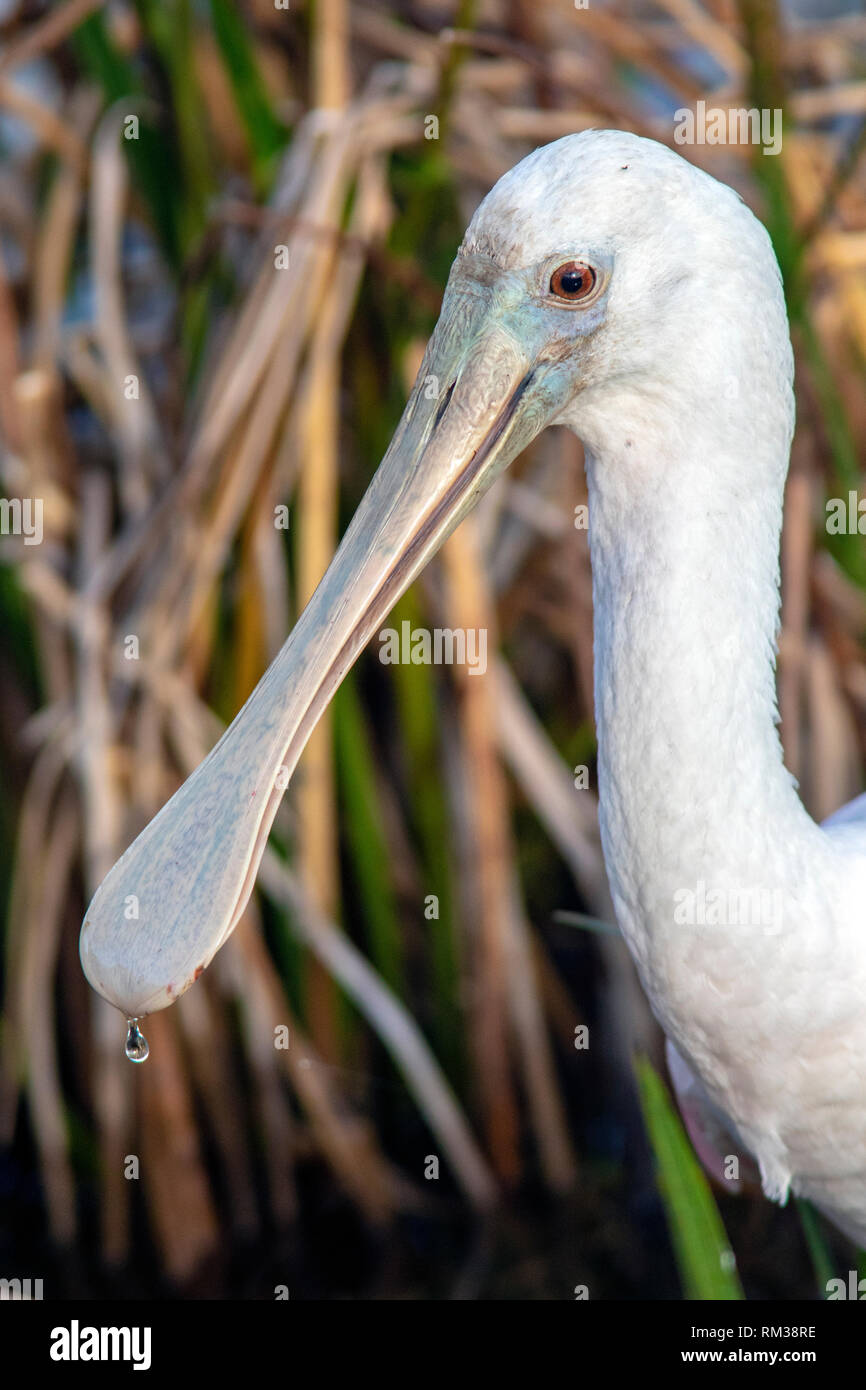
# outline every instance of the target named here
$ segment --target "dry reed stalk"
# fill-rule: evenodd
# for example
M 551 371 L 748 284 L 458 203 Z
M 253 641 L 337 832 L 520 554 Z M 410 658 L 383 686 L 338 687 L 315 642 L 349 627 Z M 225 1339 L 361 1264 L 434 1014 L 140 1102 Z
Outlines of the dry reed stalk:
M 573 616 L 570 640 L 566 633 L 565 641 L 571 652 L 576 685 L 581 697 L 581 706 L 590 717 L 594 717 L 594 691 L 592 601 L 592 577 L 588 537 L 588 531 L 573 528 L 574 544 L 560 547 L 558 569 L 565 594 L 563 608 Z M 582 467 L 573 469 L 572 476 L 577 484 L 569 498 L 568 513 L 574 518 L 576 506 L 589 506 L 585 474 Z M 569 455 L 569 464 L 577 453 L 583 454 L 575 439 L 563 441 L 563 448 Z
M 781 551 L 782 595 L 782 623 L 778 675 L 778 691 L 781 732 L 786 764 L 795 777 L 800 777 L 803 763 L 802 748 L 805 668 L 807 663 L 807 634 L 810 608 L 809 577 L 812 542 L 813 488 L 808 473 L 801 469 L 791 473 L 786 489 L 785 514 Z
M 570 869 L 593 914 L 611 922 L 613 914 L 597 829 L 597 804 L 594 794 L 588 790 L 575 791 L 572 777 L 553 747 L 506 665 L 498 658 L 491 673 L 496 685 L 495 705 L 499 738 L 505 760 L 530 803 Z
M 783 165 L 786 181 L 795 219 L 800 226 L 807 227 L 819 216 L 830 176 L 830 153 L 824 142 L 793 131 L 786 138 L 784 146 Z
M 577 1167 L 555 1069 L 542 1002 L 541 982 L 537 968 L 537 956 L 530 926 L 526 917 L 516 870 L 512 875 L 509 926 L 506 942 L 510 1006 L 523 1077 L 524 1094 L 537 1140 L 542 1171 L 549 1187 L 554 1193 L 563 1194 L 573 1189 L 577 1176 Z M 512 848 L 512 863 L 516 857 Z
M 599 112 L 591 106 L 543 111 L 532 108 L 514 106 L 496 112 L 497 130 L 504 140 L 534 142 L 539 144 L 546 143 L 576 132 L 597 127 L 599 123 Z
M 859 643 L 866 632 L 866 594 L 839 567 L 837 563 L 827 551 L 820 551 L 815 554 L 811 574 L 818 612 L 829 609 L 835 624 L 841 627 L 852 643 L 851 654 L 857 651 Z
M 682 32 L 713 57 L 722 69 L 734 83 L 742 83 L 748 70 L 748 55 L 736 38 L 721 24 L 717 22 L 694 0 L 659 0 L 660 7 L 668 12 L 677 23 Z
M 276 536 L 273 511 L 270 506 L 271 476 L 263 473 L 258 480 L 244 521 L 240 529 L 236 595 L 235 656 L 232 675 L 232 705 L 239 709 L 248 697 L 268 663 L 266 638 L 267 606 L 264 583 L 268 568 L 260 563 L 262 535 L 269 531 Z M 270 553 L 278 572 L 283 568 L 281 551 L 278 544 Z
M 498 820 L 495 842 L 503 848 L 502 886 L 508 899 L 498 928 L 504 933 L 508 1001 L 529 1109 L 538 1142 L 543 1171 L 552 1189 L 561 1192 L 573 1185 L 575 1174 L 574 1158 L 569 1141 L 533 965 L 533 951 L 514 869 L 515 857 L 507 815 L 507 787 L 498 762 L 496 727 L 500 688 L 496 666 L 487 679 L 474 685 L 471 677 L 465 677 L 461 714 L 466 726 L 467 755 L 474 770 L 487 769 L 478 782 L 478 808 L 483 804 L 488 818 Z M 493 603 L 480 563 L 478 528 L 470 517 L 448 543 L 444 551 L 451 591 L 448 617 L 460 627 L 486 630 L 491 644 L 494 621 Z M 486 987 L 491 965 L 486 957 L 480 968 Z M 486 1062 L 480 1070 L 486 1081 L 490 1072 Z M 498 875 L 500 866 L 494 862 L 489 869 Z M 470 717 L 469 698 L 476 702 Z
M 69 531 L 73 515 L 71 489 L 74 478 L 72 453 L 63 412 L 62 383 L 53 367 L 36 367 L 19 374 L 13 387 L 20 440 L 20 451 L 27 468 L 29 485 L 42 495 L 43 490 L 51 494 L 44 530 L 55 544 Z
M 177 1019 L 192 1077 L 210 1128 L 223 1172 L 225 1191 L 230 1194 L 229 1225 L 246 1239 L 254 1238 L 260 1228 L 249 1152 L 245 1132 L 236 1120 L 244 1111 L 243 1099 L 235 1078 L 231 1053 L 231 1040 L 226 1027 L 224 1010 L 212 1001 L 209 988 L 188 991 L 178 1003 Z
M 83 810 L 83 856 L 86 890 L 88 898 L 113 863 L 121 844 L 121 801 L 108 754 L 115 732 L 104 667 L 104 650 L 111 628 L 106 612 L 96 604 L 80 603 L 76 639 L 76 709 L 81 738 L 77 757 Z M 124 1065 L 117 1011 L 97 996 L 92 1002 L 92 1035 L 94 1056 L 93 1101 L 98 1127 L 103 1180 L 101 1213 L 103 1256 L 108 1264 L 119 1264 L 126 1256 L 128 1237 L 129 1188 L 121 1170 L 130 1121 L 129 1096 L 120 1072 Z M 110 523 L 109 481 L 92 470 L 83 474 L 81 482 L 81 522 L 77 561 L 79 587 L 85 582 L 106 542 Z
M 35 369 L 18 376 L 13 388 L 21 455 L 27 474 L 26 490 L 43 502 L 43 540 L 49 555 L 55 546 L 65 553 L 66 538 L 74 523 L 74 509 L 68 490 L 71 479 L 72 466 L 61 403 L 61 384 L 55 372 Z M 51 699 L 57 701 L 68 698 L 71 690 L 72 674 L 66 635 L 44 610 L 34 614 L 34 632 L 44 679 Z M 35 562 L 25 555 L 19 568 L 25 577 Z M 42 568 L 51 574 L 50 562 Z
M 339 864 L 337 841 L 337 818 L 334 790 L 333 722 L 331 712 L 326 710 L 309 739 L 298 767 L 297 805 L 299 821 L 297 847 L 300 874 L 308 891 L 326 915 L 335 916 L 338 904 Z M 308 601 L 333 552 L 333 529 L 336 519 L 336 453 L 328 419 L 332 409 L 337 375 L 323 368 L 318 375 L 313 410 L 308 418 L 309 446 L 298 492 L 298 513 L 304 518 L 298 565 L 299 600 Z M 336 1061 L 340 1054 L 337 1002 L 330 978 L 316 960 L 308 961 L 305 984 L 308 1016 L 313 1039 L 319 1051 L 328 1061 Z
M 438 68 L 440 58 L 438 38 L 415 30 L 387 15 L 384 11 L 357 5 L 350 5 L 349 17 L 352 34 L 379 54 L 384 54 L 403 59 L 410 63 L 428 67 L 432 72 Z
M 844 311 L 847 334 L 853 347 L 860 358 L 866 358 L 866 289 L 862 277 L 862 267 L 858 267 L 860 274 L 846 274 L 840 287 L 840 292 L 844 297 Z M 864 261 L 866 265 L 866 245 L 864 245 Z
M 13 292 L 8 280 L 4 258 L 0 247 L 0 428 L 9 447 L 14 450 L 18 447 L 19 439 L 14 385 L 21 371 L 20 348 L 20 332 Z
M 851 297 L 838 290 L 829 292 L 813 306 L 811 317 L 812 327 L 819 342 L 825 370 L 833 380 L 836 394 L 844 410 L 852 440 L 863 440 L 866 426 L 866 411 L 856 366 L 856 345 L 852 342 L 849 328 Z M 840 479 L 827 478 L 831 493 L 838 494 Z
M 98 1134 L 100 1170 L 100 1237 L 102 1258 L 108 1266 L 121 1266 L 129 1255 L 130 1189 L 122 1171 L 132 1128 L 132 1114 L 127 1063 L 123 1051 L 123 1033 L 117 1010 L 101 999 L 91 1002 L 91 1033 L 92 1063 L 90 1079 Z
M 153 659 L 172 665 L 178 658 L 179 648 L 207 598 L 262 468 L 272 459 L 277 429 L 285 411 L 330 260 L 328 249 L 311 243 L 310 238 L 291 237 L 288 270 L 276 271 L 272 259 L 269 273 L 274 289 L 259 320 L 256 337 L 263 340 L 256 352 L 258 390 L 240 436 L 222 472 L 215 513 L 208 520 L 192 526 L 187 519 L 180 541 L 184 559 L 172 569 L 160 600 L 162 610 L 154 620 Z M 311 197 L 318 218 L 336 217 L 347 190 L 350 131 L 346 130 L 329 143 L 316 171 L 317 185 Z M 204 407 L 201 430 L 192 444 L 184 478 L 185 488 L 201 475 L 202 465 L 216 443 L 219 429 Z M 231 419 L 219 401 L 212 407 L 222 426 Z M 237 391 L 232 393 L 236 407 L 240 403 Z M 159 610 L 155 603 L 149 605 L 154 616 Z M 269 313 L 274 303 L 280 313 Z M 261 356 L 262 344 L 270 355 Z M 248 378 L 246 395 L 253 389 Z
M 81 171 L 68 163 L 62 166 L 47 195 L 47 205 L 38 240 L 34 316 L 36 320 L 33 357 L 34 365 L 44 368 L 52 367 L 60 355 L 62 322 L 64 310 L 67 277 L 81 205 L 83 191 Z
M 109 614 L 100 606 L 80 601 L 77 608 L 76 699 L 80 733 L 80 768 L 86 817 L 85 858 L 87 885 L 92 892 L 105 875 L 116 857 L 120 836 L 120 796 L 111 772 L 109 750 L 115 735 L 114 723 L 103 658 L 112 633 Z M 82 475 L 77 566 L 79 587 L 84 583 L 109 534 L 111 503 L 109 483 L 104 476 L 91 470 Z
M 455 47 L 489 55 L 498 58 L 509 58 L 521 65 L 536 82 L 546 83 L 549 75 L 549 68 L 534 43 L 526 41 L 525 37 L 516 38 L 499 34 L 483 33 L 474 29 L 446 27 L 439 31 L 439 43 L 446 49 Z M 464 84 L 468 85 L 481 71 L 492 68 L 492 64 L 485 62 L 474 65 L 463 71 Z
M 68 126 L 60 116 L 37 100 L 13 81 L 0 78 L 0 106 L 30 126 L 42 144 L 57 155 L 63 161 L 83 169 L 87 162 L 86 148 L 76 131 Z
M 616 919 L 598 837 L 597 800 L 589 789 L 576 790 L 569 770 L 565 767 L 519 689 L 508 667 L 500 659 L 495 667 L 498 728 L 504 757 L 535 813 L 569 868 L 576 886 L 593 915 L 612 924 Z M 620 939 L 605 935 L 599 939 L 599 950 L 606 967 L 607 981 L 603 999 L 606 1031 L 611 1041 L 608 1052 L 610 1073 L 625 1098 L 633 1095 L 632 1051 L 654 1052 L 658 1033 L 626 947 Z
M 484 1211 L 496 1202 L 497 1188 L 450 1087 L 413 1018 L 344 933 L 325 920 L 306 897 L 300 885 L 270 850 L 265 850 L 259 877 L 263 887 L 273 899 L 292 910 L 294 932 L 313 950 L 370 1023 L 392 1056 L 419 1108 L 453 1168 L 455 1180 L 475 1206 Z
M 222 354 L 224 366 L 213 373 L 211 385 L 201 407 L 198 426 L 192 440 L 185 470 L 187 486 L 200 486 L 239 421 L 276 355 L 285 375 L 291 377 L 295 373 L 313 309 L 321 297 L 324 269 L 321 245 L 308 236 L 290 238 L 287 269 L 275 270 L 273 243 L 260 273 L 259 287 L 255 291 L 256 313 L 242 312 Z M 354 140 L 351 121 L 331 121 L 332 139 L 320 122 L 307 117 L 314 143 L 307 171 L 309 176 L 305 191 L 305 216 L 315 224 L 333 224 L 338 221 L 347 189 Z
M 852 270 L 860 270 L 866 263 L 866 230 L 846 232 L 841 232 L 835 229 L 826 229 L 810 248 L 812 258 L 835 274 Z M 852 283 L 852 288 L 860 288 L 860 282 L 855 279 Z
M 75 1187 L 67 1156 L 66 1120 L 57 1067 L 57 1044 L 53 1006 L 55 969 L 69 881 L 78 844 L 77 819 L 67 796 L 53 805 L 65 762 L 63 744 L 55 734 L 34 763 L 21 811 L 21 836 L 13 879 L 7 947 L 8 957 L 7 1004 L 8 1031 L 25 1075 L 52 1236 L 61 1245 L 72 1243 L 76 1229 Z M 25 455 L 33 482 L 31 490 L 41 495 L 52 491 L 53 476 L 64 473 L 65 459 L 61 459 L 52 426 L 57 423 L 57 399 L 54 379 L 45 372 L 29 372 L 16 381 L 16 399 Z M 34 614 L 34 628 L 52 710 L 70 698 L 71 673 L 64 633 L 55 618 L 41 610 Z M 50 545 L 58 529 L 57 506 L 46 509 L 45 535 Z M 35 888 L 29 880 L 34 864 L 49 863 L 51 872 L 37 875 Z M 51 569 L 28 559 L 21 565 L 24 576 L 39 568 L 51 575 Z M 12 1116 L 3 1118 L 2 1127 L 8 1134 Z
M 127 186 L 127 165 L 121 153 L 122 129 L 127 107 L 123 111 L 112 108 L 100 122 L 94 142 L 89 213 L 91 273 L 94 289 L 94 335 L 100 351 L 108 384 L 107 401 L 111 411 L 110 424 L 118 449 L 118 484 L 127 518 L 135 518 L 145 512 L 153 490 L 166 476 L 165 451 L 161 444 L 154 406 L 147 384 L 136 357 L 126 320 L 122 282 L 121 249 Z M 125 395 L 125 382 L 137 382 L 135 399 Z
M 582 37 L 584 33 L 590 34 L 600 49 L 632 64 L 643 72 L 649 72 L 676 94 L 683 104 L 691 104 L 702 95 L 701 87 L 683 66 L 667 56 L 659 41 L 659 34 L 637 26 L 628 18 L 616 14 L 609 9 L 589 8 L 574 11 L 574 21 Z
M 147 1031 L 151 1050 L 147 1064 L 134 1070 L 140 1097 L 138 1140 L 141 1179 L 148 1194 L 149 1213 L 166 1277 L 176 1284 L 184 1284 L 198 1272 L 206 1259 L 218 1248 L 219 1226 L 204 1168 L 197 1125 L 182 1056 L 177 1042 L 175 1017 L 164 1010 L 148 1017 Z
M 573 91 L 580 101 L 588 103 L 595 113 L 597 125 L 599 118 L 617 128 L 631 130 L 640 135 L 653 135 L 659 125 L 658 118 L 645 112 L 626 88 L 620 89 L 606 77 L 604 65 L 590 62 L 573 50 L 559 49 L 551 58 L 552 80 L 565 91 Z
M 866 111 L 866 81 L 854 81 L 847 83 L 841 83 L 829 88 L 821 88 L 802 90 L 792 93 L 790 100 L 790 109 L 797 121 L 805 125 L 845 115 L 858 115 Z
M 24 982 L 22 1008 L 27 1066 L 27 1092 L 43 1181 L 51 1236 L 61 1246 L 70 1246 L 75 1240 L 77 1227 L 74 1177 L 68 1155 L 68 1137 L 64 1101 L 58 1066 L 58 1041 L 54 1014 L 55 976 L 60 940 L 79 837 L 77 810 L 68 787 L 46 828 L 40 849 L 44 864 L 51 867 L 39 875 L 30 891 L 32 899 L 28 913 L 28 978 Z
M 343 109 L 349 101 L 351 93 L 351 69 L 349 59 L 349 18 L 346 0 L 319 0 L 313 15 L 312 48 L 312 82 L 313 104 L 315 109 Z
M 463 781 L 469 837 L 460 841 L 461 878 L 471 925 L 469 944 L 472 964 L 471 1004 L 477 1071 L 481 1084 L 479 1097 L 490 1151 L 497 1174 L 508 1184 L 516 1182 L 520 1171 L 517 1107 L 510 1072 L 507 941 L 512 907 L 509 873 L 512 855 L 507 826 L 507 791 L 493 741 L 494 709 L 486 682 L 455 666 L 453 675 L 458 694 L 458 720 L 463 748 Z M 478 555 L 477 527 L 469 517 L 442 547 L 442 562 L 448 588 L 448 616 L 454 626 L 465 631 L 486 631 L 489 646 L 494 616 L 485 596 Z
M 540 991 L 553 1036 L 563 1053 L 571 1061 L 574 1057 L 575 1027 L 587 1022 L 577 1008 L 569 990 L 537 933 L 532 939 L 534 966 L 539 981 Z
M 113 384 L 108 378 L 105 367 L 92 343 L 86 335 L 79 331 L 72 331 L 64 339 L 62 351 L 62 365 L 96 418 L 109 429 L 115 416 L 115 408 L 112 400 Z M 89 596 L 95 599 L 104 599 L 107 595 L 106 586 L 93 590 L 98 569 L 88 585 Z M 113 541 L 102 563 L 103 568 L 119 546 Z M 147 524 L 147 517 L 137 524 L 142 530 Z
M 244 1050 L 252 1076 L 254 1105 L 263 1138 L 263 1154 L 267 1171 L 270 1205 L 275 1221 L 281 1225 L 289 1225 L 297 1216 L 298 1202 L 294 1173 L 297 1124 L 290 1108 L 278 1069 L 273 1028 L 269 1017 L 258 1010 L 256 998 L 247 998 L 244 966 L 237 967 L 242 954 L 231 949 L 217 958 L 218 980 L 223 993 L 228 997 L 235 996 L 239 1003 L 239 1018 Z
M 64 772 L 64 756 L 56 741 L 46 743 L 37 753 L 21 797 L 13 859 L 8 919 L 9 923 L 4 942 L 5 972 L 6 979 L 2 1060 L 4 1072 L 11 1083 L 15 1083 L 26 1074 L 26 1052 L 24 1042 L 27 984 L 31 971 L 29 956 L 35 944 L 27 929 L 28 916 L 29 869 L 45 835 L 51 804 Z M 0 1131 L 7 1140 L 14 1124 L 14 1113 L 8 1112 L 3 1115 Z
M 135 565 L 141 568 L 161 549 L 163 563 L 159 572 L 176 573 L 175 593 L 186 596 L 192 585 L 186 567 L 196 565 L 205 571 L 204 594 L 208 593 L 207 573 L 218 569 L 221 544 L 201 547 L 201 523 L 182 522 L 185 511 L 197 518 L 197 507 L 190 512 L 191 500 L 200 496 L 209 469 L 247 408 L 269 358 L 281 353 L 271 370 L 277 385 L 289 388 L 297 366 L 310 309 L 320 282 L 315 277 L 311 286 L 308 252 L 319 243 L 308 230 L 297 254 L 291 253 L 289 270 L 274 280 L 272 230 L 263 243 L 264 267 L 231 333 L 224 340 L 219 363 L 215 364 L 183 472 L 164 491 L 148 516 L 124 526 L 87 584 L 90 598 L 105 598 Z M 302 195 L 306 178 L 314 178 L 306 205 L 313 215 L 304 221 L 315 231 L 321 218 L 333 217 L 345 193 L 345 184 L 333 185 L 349 152 L 345 139 L 336 150 L 334 140 L 316 164 L 323 131 L 309 119 L 299 129 L 275 198 L 288 207 Z M 103 379 L 79 348 L 70 358 L 70 365 L 100 415 L 108 415 Z M 180 518 L 182 535 L 173 542 L 187 555 L 182 563 L 166 564 L 166 537 L 174 533 Z M 171 595 L 164 596 L 165 608 L 172 617 L 177 606 Z M 291 276 L 294 271 L 301 287 L 293 302 Z M 358 123 L 355 112 L 347 123 L 357 135 Z M 192 610 L 205 599 L 201 597 L 187 604 Z M 168 630 L 182 636 L 184 629 L 173 625 Z M 157 623 L 158 639 L 165 626 Z M 246 498 L 241 488 L 241 510 Z
M 525 464 L 515 463 L 513 476 L 506 475 L 501 485 L 492 489 L 482 501 L 477 513 L 485 554 L 485 565 L 489 580 L 498 602 L 506 598 L 510 606 L 504 621 L 507 626 L 512 603 L 522 587 L 522 578 L 542 544 L 546 547 L 559 545 L 570 532 L 571 524 L 568 512 L 563 509 L 556 494 L 562 487 L 563 441 L 553 436 L 542 436 L 527 454 Z
M 105 6 L 106 0 L 68 0 L 65 4 L 50 11 L 30 26 L 22 37 L 14 41 L 0 56 L 0 73 L 6 73 L 45 54 L 62 43 L 89 15 Z
M 858 754 L 857 737 L 848 705 L 841 692 L 837 670 L 821 638 L 816 635 L 809 641 L 806 668 L 806 696 L 809 724 L 809 809 L 817 820 L 821 820 L 848 802 L 862 790 L 862 765 Z
M 292 609 L 287 571 L 281 537 L 282 533 L 275 525 L 275 509 L 277 505 L 285 505 L 285 494 L 280 487 L 280 466 L 282 459 L 278 448 L 271 474 L 253 506 L 250 523 L 250 554 L 251 574 L 250 583 L 254 584 L 261 598 L 261 641 L 266 664 L 270 663 L 282 646 L 290 629 Z
M 47 192 L 38 230 L 33 264 L 34 290 L 33 302 L 34 338 L 32 365 L 45 370 L 55 368 L 60 358 L 67 283 L 75 247 L 75 237 L 83 203 L 86 166 L 74 161 L 62 161 Z M 86 141 L 99 110 L 99 98 L 95 92 L 76 90 L 71 96 L 67 109 L 67 119 L 82 141 Z
M 196 430 L 193 436 L 191 452 L 195 452 L 197 439 L 206 430 L 211 431 L 206 443 L 199 444 L 202 468 L 231 432 L 244 410 L 268 354 L 268 345 L 261 345 L 256 352 L 248 356 L 238 373 L 240 353 L 258 331 L 260 319 L 275 290 L 273 271 L 273 249 L 275 238 L 281 243 L 290 230 L 292 214 L 311 185 L 314 164 L 320 152 L 320 135 L 314 123 L 306 117 L 300 124 L 281 167 L 252 263 L 258 268 L 229 326 L 220 333 L 212 352 L 200 399 L 195 408 Z M 230 408 L 215 429 L 211 419 L 215 407 L 231 391 L 233 397 Z
M 341 257 L 332 250 L 310 348 L 309 382 L 301 432 L 302 452 L 297 491 L 297 513 L 300 518 L 300 536 L 296 547 L 298 603 L 305 607 L 326 570 L 336 546 L 340 369 L 339 354 L 330 340 L 329 320 L 341 317 Z M 300 876 L 313 900 L 329 918 L 337 912 L 339 869 L 333 757 L 333 721 L 330 709 L 325 711 L 309 740 L 299 763 L 297 850 Z M 346 14 L 343 0 L 324 0 L 316 7 L 313 36 L 313 92 L 315 107 L 343 109 L 349 96 Z M 337 999 L 331 979 L 316 960 L 307 963 L 305 984 L 307 1013 L 313 1041 L 326 1060 L 336 1061 L 340 1054 Z
M 299 395 L 302 425 L 302 460 L 297 493 L 297 513 L 301 519 L 297 566 L 298 604 L 306 605 L 328 566 L 336 547 L 339 434 L 340 354 L 364 268 L 363 248 L 371 237 L 384 234 L 388 211 L 379 162 L 367 161 L 359 171 L 349 241 L 332 247 L 331 276 L 320 305 L 310 348 L 310 359 Z M 299 873 L 307 891 L 327 918 L 337 912 L 339 867 L 333 757 L 333 719 L 327 710 L 309 739 L 300 763 L 297 799 Z M 327 1059 L 335 1062 L 340 1051 L 337 1029 L 336 998 L 330 977 L 315 959 L 309 963 L 307 982 L 310 1027 L 315 1044 Z
M 459 77 L 461 102 L 471 91 L 494 97 L 503 105 L 509 105 L 514 101 L 526 98 L 528 70 L 526 61 L 514 58 L 503 57 L 494 64 L 485 59 L 477 60 L 468 55 L 460 67 Z
M 388 1221 L 395 1210 L 397 1190 L 392 1172 L 381 1155 L 372 1127 L 359 1116 L 349 1113 L 340 1098 L 328 1068 L 303 1033 L 289 1005 L 258 931 L 248 922 L 240 925 L 231 944 L 244 985 L 245 1005 L 269 1023 L 273 1048 L 308 1118 L 319 1147 L 343 1187 L 373 1224 L 378 1225 Z M 289 1046 L 276 1047 L 275 1030 L 282 1025 L 288 1029 Z
M 77 621 L 78 606 L 76 593 L 57 574 L 54 568 L 37 560 L 28 560 L 26 567 L 22 566 L 20 580 L 22 591 L 34 599 L 34 615 L 38 617 L 40 611 L 54 625 L 65 628 L 72 632 Z M 22 730 L 22 747 L 36 746 L 52 733 L 59 718 L 62 701 L 54 699 L 27 720 L 26 726 Z
M 163 802 L 166 786 L 166 773 L 163 740 L 163 714 L 158 702 L 145 690 L 140 690 L 138 682 L 133 678 L 123 693 L 118 695 L 115 705 L 119 726 L 123 721 L 123 703 L 128 699 L 131 707 L 129 714 L 130 731 L 123 740 L 124 758 L 123 784 L 126 789 L 126 804 L 132 803 L 137 822 L 143 824 L 159 810 Z M 122 638 L 118 633 L 112 644 L 119 652 L 119 660 L 127 666 L 135 664 L 124 656 L 121 643 L 134 633 Z

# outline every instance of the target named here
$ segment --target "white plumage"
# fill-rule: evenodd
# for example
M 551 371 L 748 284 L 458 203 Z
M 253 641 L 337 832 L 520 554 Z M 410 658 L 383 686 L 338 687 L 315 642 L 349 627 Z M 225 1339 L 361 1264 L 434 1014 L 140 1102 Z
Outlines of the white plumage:
M 616 913 L 654 1011 L 709 1108 L 724 1117 L 736 1141 L 727 1152 L 755 1155 L 766 1195 L 783 1201 L 790 1189 L 813 1200 L 853 1238 L 866 1245 L 866 797 L 821 828 L 808 817 L 783 762 L 777 727 L 774 666 L 779 607 L 778 561 L 783 492 L 794 416 L 792 356 L 779 273 L 768 235 L 735 193 L 655 143 L 618 132 L 573 136 L 536 152 L 503 179 L 477 214 L 466 240 L 495 256 L 524 262 L 566 237 L 613 263 L 605 319 L 596 329 L 579 391 L 559 417 L 585 442 L 589 485 L 601 830 Z M 677 907 L 690 892 L 721 904 L 722 923 L 688 926 L 677 920 Z M 736 925 L 733 904 L 745 898 L 770 905 L 764 923 Z

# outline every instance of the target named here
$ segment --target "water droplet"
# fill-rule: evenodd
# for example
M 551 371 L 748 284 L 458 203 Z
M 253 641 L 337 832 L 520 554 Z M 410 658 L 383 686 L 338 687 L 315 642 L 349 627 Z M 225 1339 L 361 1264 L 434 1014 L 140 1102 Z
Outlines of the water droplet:
M 127 1019 L 128 1028 L 125 1051 L 128 1059 L 135 1063 L 145 1062 L 149 1054 L 149 1044 L 138 1026 L 137 1018 Z

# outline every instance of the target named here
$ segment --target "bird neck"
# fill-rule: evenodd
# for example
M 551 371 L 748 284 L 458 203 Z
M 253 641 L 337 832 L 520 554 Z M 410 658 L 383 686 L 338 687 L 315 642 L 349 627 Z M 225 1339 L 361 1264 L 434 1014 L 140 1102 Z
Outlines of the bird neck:
M 788 439 L 756 438 L 749 443 L 750 472 L 745 479 L 737 439 L 719 441 L 718 421 L 705 425 L 689 423 L 687 445 L 679 428 L 654 449 L 642 444 L 639 432 L 613 426 L 587 450 L 594 610 L 595 689 L 602 837 L 617 913 L 657 917 L 679 888 L 724 882 L 766 883 L 768 834 L 795 843 L 813 829 L 784 766 L 777 726 L 775 647 L 779 608 L 778 558 Z

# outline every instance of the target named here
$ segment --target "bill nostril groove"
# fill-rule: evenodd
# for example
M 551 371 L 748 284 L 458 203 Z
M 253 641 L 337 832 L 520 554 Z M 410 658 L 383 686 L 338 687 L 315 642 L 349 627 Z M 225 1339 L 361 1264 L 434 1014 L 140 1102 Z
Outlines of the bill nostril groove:
M 456 384 L 456 377 L 448 387 L 443 398 L 438 407 L 434 421 L 433 428 L 435 429 L 439 424 L 451 400 Z

